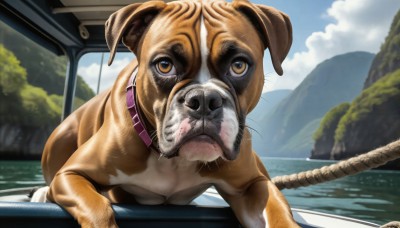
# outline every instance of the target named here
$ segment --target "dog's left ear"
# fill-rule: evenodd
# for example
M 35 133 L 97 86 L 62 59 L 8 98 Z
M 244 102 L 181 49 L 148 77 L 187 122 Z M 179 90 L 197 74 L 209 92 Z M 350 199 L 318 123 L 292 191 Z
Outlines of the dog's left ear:
M 232 3 L 234 8 L 247 16 L 259 32 L 264 43 L 264 48 L 269 48 L 270 53 L 274 68 L 277 73 L 282 76 L 283 72 L 281 64 L 286 57 L 288 53 L 292 43 L 292 28 L 290 20 L 288 16 L 272 7 L 261 5 L 254 5 L 250 3 L 246 0 L 237 0 Z
M 137 50 L 139 42 L 147 27 L 158 13 L 165 8 L 166 4 L 162 1 L 147 1 L 149 2 L 132 4 L 122 8 L 111 15 L 105 24 L 105 36 L 108 47 L 110 50 L 110 56 L 108 61 L 108 65 L 112 64 L 115 54 L 116 49 L 119 42 L 122 39 L 125 46 L 126 46 L 137 55 Z

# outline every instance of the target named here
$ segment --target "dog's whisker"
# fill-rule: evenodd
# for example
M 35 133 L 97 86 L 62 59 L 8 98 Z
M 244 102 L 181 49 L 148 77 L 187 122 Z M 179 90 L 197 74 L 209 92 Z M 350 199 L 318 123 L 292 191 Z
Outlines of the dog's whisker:
M 206 167 L 210 170 L 211 170 L 210 163 L 206 162 L 205 163 Z
M 219 165 L 218 160 L 220 159 L 217 159 L 213 161 L 216 165 L 219 170 Z
M 200 173 L 200 172 L 204 166 L 204 162 L 200 162 L 199 161 L 200 165 L 198 169 L 197 168 L 195 172 L 196 174 Z
M 248 126 L 245 126 L 249 129 L 250 129 L 251 132 L 249 133 L 253 134 L 254 131 L 258 136 L 262 137 L 261 133 L 259 131 L 252 127 Z

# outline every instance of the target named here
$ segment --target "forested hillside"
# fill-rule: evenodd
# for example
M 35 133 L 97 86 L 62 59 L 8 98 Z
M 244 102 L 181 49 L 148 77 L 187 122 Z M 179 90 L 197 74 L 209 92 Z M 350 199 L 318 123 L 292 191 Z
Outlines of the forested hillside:
M 49 94 L 63 95 L 67 63 L 67 58 L 64 56 L 57 56 L 50 52 L 16 32 L 5 24 L 0 22 L 0 43 L 2 43 L 6 49 L 10 50 L 16 57 L 19 61 L 21 65 L 27 71 L 27 80 L 29 84 L 42 88 Z M 87 100 L 94 96 L 94 92 L 89 87 L 80 76 L 78 76 L 76 88 L 76 96 L 83 100 Z
M 343 159 L 367 152 L 380 146 L 385 145 L 400 138 L 400 66 L 399 62 L 400 58 L 400 11 L 395 17 L 390 31 L 380 51 L 376 56 L 371 67 L 369 75 L 365 83 L 365 88 L 357 98 L 350 103 L 341 105 L 348 107 L 339 112 L 337 110 L 342 108 L 337 107 L 328 112 L 325 117 L 326 121 L 323 122 L 315 135 L 315 141 L 314 148 L 311 155 L 312 158 L 320 158 Z M 387 165 L 386 168 L 391 168 L 400 169 L 399 159 Z M 327 141 L 332 142 L 328 145 L 322 142 Z
M 368 88 L 378 80 L 383 77 L 387 74 L 395 71 L 400 68 L 400 10 L 394 18 L 389 32 L 382 46 L 380 51 L 375 58 L 372 64 L 369 72 L 368 77 L 365 82 L 364 89 Z
M 67 62 L 66 58 L 57 56 L 29 40 L 1 22 L 0 25 L 0 139 L 0 156 L 5 155 L 30 155 L 35 154 L 40 155 L 45 141 L 48 136 L 54 128 L 60 121 L 63 101 L 62 97 L 64 88 Z M 76 97 L 75 102 L 81 103 L 96 95 L 83 80 L 78 77 L 76 88 Z

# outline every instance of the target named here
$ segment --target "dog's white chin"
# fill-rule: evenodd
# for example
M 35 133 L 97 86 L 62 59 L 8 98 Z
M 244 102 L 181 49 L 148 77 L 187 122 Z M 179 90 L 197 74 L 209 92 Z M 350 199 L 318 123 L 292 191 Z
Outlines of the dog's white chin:
M 179 152 L 179 156 L 189 161 L 195 161 L 210 162 L 215 160 L 219 158 L 219 157 L 223 157 L 223 151 L 219 145 L 213 140 L 209 138 L 208 139 L 201 136 L 199 136 L 186 142 L 180 147 Z

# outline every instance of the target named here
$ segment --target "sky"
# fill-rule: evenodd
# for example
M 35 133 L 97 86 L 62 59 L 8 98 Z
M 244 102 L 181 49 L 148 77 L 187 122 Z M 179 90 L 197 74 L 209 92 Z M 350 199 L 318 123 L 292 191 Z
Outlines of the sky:
M 253 3 L 269 5 L 289 15 L 293 29 L 293 43 L 290 51 L 283 64 L 284 76 L 279 76 L 274 72 L 267 49 L 264 55 L 264 61 L 265 84 L 263 92 L 267 92 L 282 89 L 295 89 L 310 72 L 321 62 L 334 56 L 354 51 L 365 51 L 373 53 L 377 53 L 385 38 L 388 33 L 393 17 L 400 8 L 400 0 L 252 0 Z M 135 56 L 130 53 L 118 53 L 111 67 L 107 66 L 108 53 L 106 53 L 103 64 L 102 81 L 100 87 L 100 91 L 110 87 L 121 69 L 128 64 Z M 82 57 L 78 68 L 78 72 L 95 92 L 96 91 L 101 59 L 100 54 L 88 54 Z

